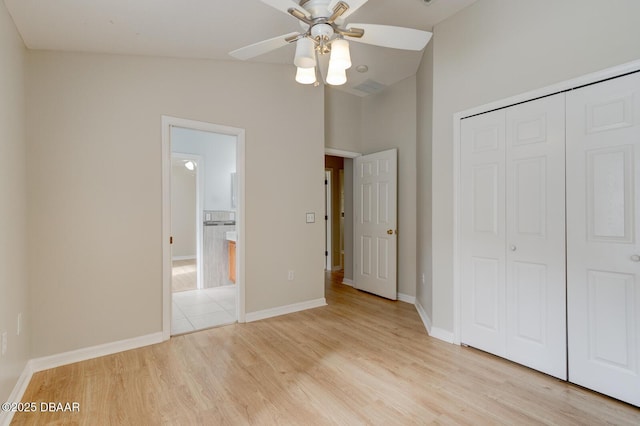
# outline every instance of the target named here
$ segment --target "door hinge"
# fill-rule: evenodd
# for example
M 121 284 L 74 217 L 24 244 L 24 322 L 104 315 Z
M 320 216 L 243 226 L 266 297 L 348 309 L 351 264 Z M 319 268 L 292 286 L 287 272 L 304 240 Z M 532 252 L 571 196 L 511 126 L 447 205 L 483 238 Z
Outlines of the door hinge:
M 173 236 L 170 236 L 170 244 L 173 244 Z
M 325 255 L 327 258 L 328 254 L 328 251 L 325 251 Z
M 328 185 L 328 180 L 325 179 L 324 184 L 327 185 Z
M 325 221 L 328 221 L 328 215 L 325 215 Z

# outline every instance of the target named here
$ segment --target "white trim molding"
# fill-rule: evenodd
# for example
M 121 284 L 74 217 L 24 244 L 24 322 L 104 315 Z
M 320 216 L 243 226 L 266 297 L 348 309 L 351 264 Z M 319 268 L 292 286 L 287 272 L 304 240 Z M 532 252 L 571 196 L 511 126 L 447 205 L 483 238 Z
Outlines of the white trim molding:
M 246 313 L 245 318 L 247 322 L 251 322 L 269 318 L 292 313 L 324 306 L 327 305 L 325 297 L 283 306 L 269 309 Z
M 160 343 L 164 340 L 162 331 L 155 333 L 118 341 L 94 346 L 44 357 L 33 359 L 29 361 L 29 365 L 33 373 L 69 364 L 96 358 L 155 344 Z
M 187 255 L 185 256 L 172 256 L 172 260 L 175 261 L 189 260 L 193 260 L 197 259 L 197 256 L 195 255 Z
M 430 319 L 422 305 L 421 305 L 419 301 L 416 301 L 415 306 L 418 313 L 424 325 L 429 336 L 431 336 L 432 331 L 432 324 Z
M 426 312 L 420 303 L 416 301 L 415 305 L 419 315 L 426 329 L 429 336 L 452 344 L 457 344 L 454 341 L 454 333 L 437 327 L 433 327 L 430 319 Z
M 460 210 L 460 147 L 461 139 L 460 128 L 462 119 L 487 112 L 563 92 L 627 74 L 640 71 L 640 59 L 630 62 L 588 74 L 538 89 L 506 98 L 458 112 L 453 115 L 453 207 L 454 211 L 453 252 L 453 332 L 433 329 L 433 337 L 443 336 L 442 340 L 451 341 L 456 344 L 461 344 L 461 306 L 460 249 L 461 245 L 460 236 L 461 219 Z
M 29 384 L 34 372 L 32 369 L 29 361 L 25 366 L 22 373 L 7 400 L 1 402 L 18 402 L 22 401 L 23 396 Z M 0 425 L 5 426 L 9 426 L 13 418 L 15 412 L 0 410 Z
M 83 361 L 155 344 L 160 343 L 164 340 L 162 331 L 150 334 L 128 339 L 94 346 L 49 356 L 32 359 L 27 362 L 18 380 L 6 402 L 20 402 L 29 384 L 34 373 L 69 364 Z M 15 412 L 10 412 L 0 411 L 0 426 L 9 425 Z
M 360 156 L 363 154 L 354 152 L 347 151 L 331 148 L 325 148 L 325 155 L 327 155 L 346 158 L 355 158 Z
M 415 296 L 408 295 L 403 293 L 397 293 L 397 300 L 403 302 L 415 305 L 416 301 L 416 300 Z

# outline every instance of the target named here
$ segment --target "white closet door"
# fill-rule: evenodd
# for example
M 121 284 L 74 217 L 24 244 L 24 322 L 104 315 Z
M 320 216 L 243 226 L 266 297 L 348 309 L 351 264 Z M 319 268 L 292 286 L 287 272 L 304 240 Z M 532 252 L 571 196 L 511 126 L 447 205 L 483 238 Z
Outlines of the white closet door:
M 499 110 L 462 120 L 461 126 L 461 265 L 462 319 L 461 342 L 500 356 L 506 355 L 505 329 L 505 125 L 505 110 Z
M 565 115 L 564 93 L 514 106 L 506 109 L 506 297 L 506 322 L 507 358 L 514 361 L 562 379 L 566 379 L 566 295 L 565 262 Z
M 640 406 L 640 253 L 638 221 L 640 210 L 640 75 L 636 73 L 576 90 L 567 94 L 567 240 L 569 371 L 570 381 L 635 405 Z
M 564 95 L 561 94 L 465 119 L 461 124 L 461 261 L 462 315 L 461 342 L 561 378 L 566 378 L 566 321 L 564 147 Z

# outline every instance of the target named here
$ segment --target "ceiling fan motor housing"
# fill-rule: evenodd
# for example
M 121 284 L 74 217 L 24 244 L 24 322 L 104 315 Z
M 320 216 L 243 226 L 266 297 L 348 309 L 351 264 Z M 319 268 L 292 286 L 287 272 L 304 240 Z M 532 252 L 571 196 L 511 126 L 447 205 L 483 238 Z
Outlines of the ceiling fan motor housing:
M 328 40 L 333 36 L 334 32 L 333 28 L 327 24 L 317 24 L 312 26 L 310 31 L 313 38 L 320 40 Z
M 312 19 L 321 18 L 328 18 L 332 13 L 329 9 L 330 0 L 301 0 L 299 3 L 301 7 L 302 7 L 310 13 Z

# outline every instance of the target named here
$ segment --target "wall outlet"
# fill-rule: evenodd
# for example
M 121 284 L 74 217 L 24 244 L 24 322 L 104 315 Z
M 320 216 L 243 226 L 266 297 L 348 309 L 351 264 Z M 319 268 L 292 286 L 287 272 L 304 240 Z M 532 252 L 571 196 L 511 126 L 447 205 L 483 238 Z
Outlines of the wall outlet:
M 289 270 L 288 273 L 288 279 L 289 281 L 293 281 L 294 279 L 294 272 L 293 270 Z
M 3 357 L 6 353 L 7 352 L 8 340 L 7 332 L 6 331 L 2 333 L 1 338 L 1 354 Z
M 310 213 L 306 213 L 306 223 L 315 223 L 315 213 L 311 212 Z
M 423 273 L 421 277 L 422 284 L 424 285 L 425 283 L 425 274 Z
M 21 333 L 22 327 L 22 313 L 19 313 L 17 319 L 17 327 L 16 334 L 18 337 Z

